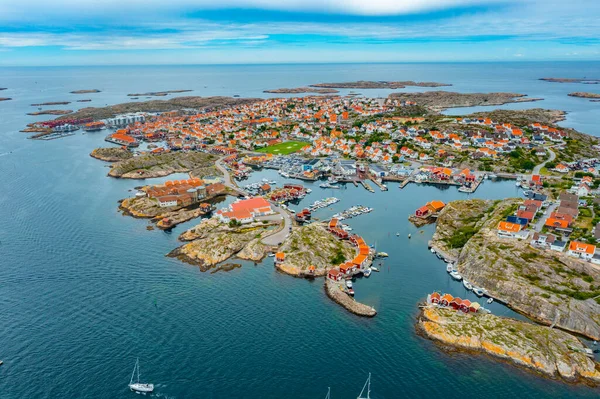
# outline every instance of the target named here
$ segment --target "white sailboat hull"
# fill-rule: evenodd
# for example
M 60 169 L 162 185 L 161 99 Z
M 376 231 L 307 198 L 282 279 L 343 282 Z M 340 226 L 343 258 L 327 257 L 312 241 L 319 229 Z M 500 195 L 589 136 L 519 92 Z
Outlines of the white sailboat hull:
M 133 384 L 129 384 L 129 387 L 132 391 L 144 393 L 149 393 L 153 392 L 154 388 L 154 384 L 134 383 Z

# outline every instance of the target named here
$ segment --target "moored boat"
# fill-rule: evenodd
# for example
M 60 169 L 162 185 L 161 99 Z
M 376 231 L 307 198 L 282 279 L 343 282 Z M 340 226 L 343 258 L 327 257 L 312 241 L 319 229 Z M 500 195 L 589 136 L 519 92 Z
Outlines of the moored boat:
M 375 257 L 378 258 L 384 258 L 390 256 L 385 252 L 379 252 L 377 253 L 376 253 Z
M 462 276 L 455 270 L 453 270 L 449 273 L 452 278 L 458 281 L 462 280 Z
M 447 272 L 449 273 L 453 271 L 453 265 L 449 264 L 447 264 L 446 269 Z
M 471 283 L 466 280 L 463 279 L 462 284 L 463 282 L 463 285 L 466 289 L 470 291 L 474 287 L 472 287 Z
M 371 266 L 371 267 L 370 269 L 374 272 L 378 272 L 380 271 L 379 268 L 378 268 L 375 266 Z
M 472 290 L 478 297 L 482 297 L 483 296 L 485 292 L 484 289 L 483 289 L 479 287 L 474 286 L 473 285 Z
M 495 300 L 493 298 L 489 298 L 487 301 L 488 304 L 490 304 Z
M 363 271 L 363 275 L 366 277 L 369 277 L 370 276 L 372 271 L 371 268 L 368 268 Z

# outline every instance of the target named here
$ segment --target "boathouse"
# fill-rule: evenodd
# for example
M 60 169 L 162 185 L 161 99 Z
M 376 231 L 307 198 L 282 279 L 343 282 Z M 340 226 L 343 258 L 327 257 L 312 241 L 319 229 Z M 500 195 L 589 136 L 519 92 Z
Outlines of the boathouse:
M 440 299 L 440 304 L 444 306 L 449 306 L 450 304 L 454 299 L 455 298 L 451 295 L 446 293 Z
M 438 292 L 435 292 L 430 295 L 430 299 L 431 303 L 436 304 L 440 303 L 441 296 L 440 295 Z
M 334 281 L 340 281 L 343 277 L 339 270 L 335 269 L 332 269 L 328 271 L 328 278 Z
M 276 264 L 280 264 L 284 262 L 285 258 L 285 253 L 281 252 L 277 252 L 275 255 L 275 262 Z
M 466 299 L 462 301 L 459 307 L 459 310 L 465 313 L 469 313 L 471 304 L 470 300 Z
M 457 297 L 456 297 L 452 299 L 449 304 L 453 309 L 458 310 L 459 310 L 462 303 L 462 302 L 461 298 Z

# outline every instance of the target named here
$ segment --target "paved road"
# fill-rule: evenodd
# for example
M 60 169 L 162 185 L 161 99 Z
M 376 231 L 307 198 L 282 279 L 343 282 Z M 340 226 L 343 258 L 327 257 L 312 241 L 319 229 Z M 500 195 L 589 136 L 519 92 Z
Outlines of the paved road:
M 550 154 L 550 157 L 545 161 L 536 166 L 535 167 L 533 170 L 532 175 L 535 175 L 540 174 L 541 169 L 546 163 L 554 161 L 555 157 L 556 159 L 556 154 L 551 148 L 547 148 Z
M 534 230 L 540 233 L 542 229 L 546 221 L 546 220 L 550 215 L 553 212 L 557 209 L 558 205 L 558 201 L 556 201 L 550 205 L 545 211 L 543 215 L 541 215 L 541 218 L 535 223 Z
M 284 225 L 282 230 L 265 238 L 263 238 L 262 242 L 267 245 L 276 246 L 283 242 L 289 235 L 292 224 L 292 219 L 290 213 L 286 211 L 280 207 L 274 204 L 271 205 L 276 213 L 275 215 L 265 216 L 256 219 L 261 220 L 281 220 L 283 217 Z

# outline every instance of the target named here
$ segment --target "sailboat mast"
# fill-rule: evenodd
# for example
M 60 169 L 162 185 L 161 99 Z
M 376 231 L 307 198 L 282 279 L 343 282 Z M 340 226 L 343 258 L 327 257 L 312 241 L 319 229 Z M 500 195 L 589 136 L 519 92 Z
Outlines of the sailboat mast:
M 368 382 L 367 395 L 367 399 L 370 399 L 370 389 L 371 377 L 371 373 L 369 373 Z
M 140 373 L 139 358 L 138 358 L 136 362 L 137 368 L 137 383 L 141 382 L 140 381 Z
M 132 375 L 130 381 L 130 386 L 133 382 L 134 376 L 136 371 L 137 365 L 137 360 L 136 363 L 134 366 L 134 370 L 132 371 Z

